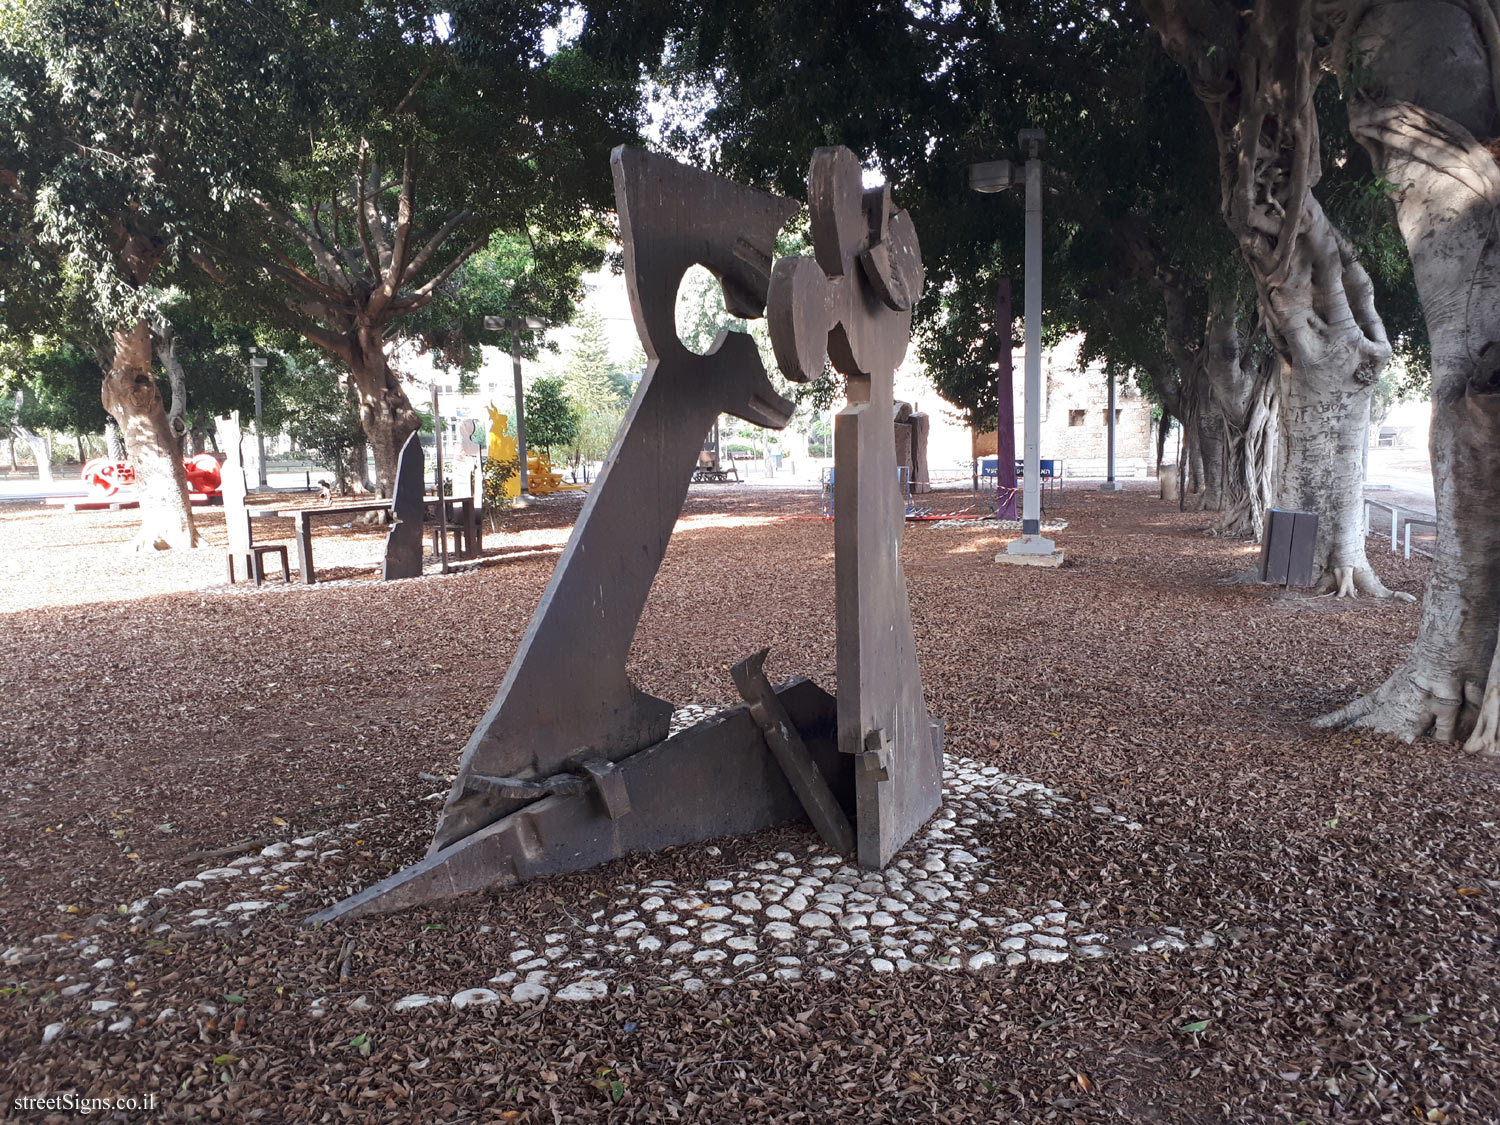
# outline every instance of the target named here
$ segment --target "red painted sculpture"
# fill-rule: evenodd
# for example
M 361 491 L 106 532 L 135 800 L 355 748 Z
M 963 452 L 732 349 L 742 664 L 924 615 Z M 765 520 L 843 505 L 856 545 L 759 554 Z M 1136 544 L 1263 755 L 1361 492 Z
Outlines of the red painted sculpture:
M 115 497 L 124 490 L 132 489 L 136 484 L 134 465 L 128 461 L 115 461 L 100 456 L 84 464 L 80 476 L 87 488 L 91 499 L 106 499 Z M 221 486 L 220 462 L 213 454 L 201 453 L 182 460 L 190 493 L 209 495 L 219 494 Z

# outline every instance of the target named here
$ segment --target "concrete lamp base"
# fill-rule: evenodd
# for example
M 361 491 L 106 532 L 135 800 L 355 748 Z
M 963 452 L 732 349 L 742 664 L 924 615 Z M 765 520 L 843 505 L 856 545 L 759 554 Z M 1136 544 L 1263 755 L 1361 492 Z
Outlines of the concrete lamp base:
M 1102 483 L 1099 490 L 1105 492 L 1114 492 L 1123 491 L 1123 484 L 1118 481 L 1107 481 Z
M 995 561 L 1002 564 L 1050 567 L 1060 567 L 1064 560 L 1064 552 L 1056 548 L 1053 541 L 1039 535 L 1034 535 L 1012 540 L 1007 544 L 1006 549 L 995 556 Z

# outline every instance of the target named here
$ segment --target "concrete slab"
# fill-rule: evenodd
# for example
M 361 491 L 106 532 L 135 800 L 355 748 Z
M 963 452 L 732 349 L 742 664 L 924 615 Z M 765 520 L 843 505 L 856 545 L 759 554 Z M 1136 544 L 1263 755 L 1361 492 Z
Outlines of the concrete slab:
M 1055 568 L 1062 567 L 1064 560 L 1064 552 L 1060 549 L 1055 549 L 1047 553 L 1014 553 L 1003 551 L 996 554 L 995 561 L 1000 564 Z

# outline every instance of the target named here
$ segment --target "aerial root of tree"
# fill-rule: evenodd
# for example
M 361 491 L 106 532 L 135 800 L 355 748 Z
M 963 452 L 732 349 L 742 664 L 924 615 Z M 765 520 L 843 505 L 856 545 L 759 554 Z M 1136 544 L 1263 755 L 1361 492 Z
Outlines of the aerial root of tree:
M 1486 687 L 1480 700 L 1474 728 L 1465 746 L 1467 751 L 1492 755 L 1500 755 L 1500 642 L 1497 647 L 1490 667 Z
M 1481 737 L 1482 719 L 1480 714 L 1484 691 L 1482 685 L 1453 678 L 1436 679 L 1424 676 L 1409 663 L 1379 688 L 1336 711 L 1315 719 L 1312 725 L 1322 729 L 1358 727 L 1394 735 L 1406 742 L 1429 735 L 1441 741 L 1454 741 L 1472 726 L 1475 733 L 1467 747 L 1474 750 L 1494 749 L 1495 731 L 1490 731 L 1488 747 L 1474 744 Z M 1500 693 L 1492 693 L 1494 709 L 1500 713 Z
M 1342 598 L 1347 597 L 1352 598 L 1356 596 L 1354 577 L 1355 571 L 1354 566 L 1339 566 L 1334 568 L 1334 573 L 1337 584 L 1337 590 L 1336 597 Z
M 1315 593 L 1321 594 L 1332 593 L 1339 598 L 1355 598 L 1361 595 L 1378 598 L 1387 598 L 1402 602 L 1415 602 L 1416 598 L 1411 593 L 1387 589 L 1368 565 L 1334 564 L 1316 585 Z

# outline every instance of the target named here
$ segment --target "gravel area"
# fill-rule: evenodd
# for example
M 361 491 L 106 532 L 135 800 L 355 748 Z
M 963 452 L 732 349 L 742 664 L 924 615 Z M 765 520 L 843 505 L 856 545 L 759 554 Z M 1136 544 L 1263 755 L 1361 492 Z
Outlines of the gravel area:
M 156 1097 L 149 1119 L 243 1121 L 1108 1121 L 1500 1120 L 1498 770 L 1448 747 L 1310 730 L 1306 721 L 1382 680 L 1414 636 L 1420 606 L 1319 598 L 1231 581 L 1255 561 L 1252 545 L 1203 535 L 1210 522 L 1134 489 L 1114 495 L 1069 491 L 1056 536 L 1069 564 L 1054 572 L 994 566 L 1008 532 L 979 520 L 911 525 L 904 549 L 929 706 L 948 723 L 944 807 L 885 873 L 859 871 L 797 825 L 672 851 L 404 914 L 308 930 L 306 915 L 422 855 L 463 741 L 492 696 L 554 564 L 581 499 L 564 493 L 509 516 L 476 567 L 384 586 L 372 580 L 383 532 L 354 528 L 318 532 L 319 587 L 224 587 L 221 525 L 205 519 L 208 551 L 128 556 L 131 513 L 60 513 L 0 505 L 0 600 L 6 649 L 0 718 L 0 1050 L 7 1110 L 18 1120 L 72 1120 L 11 1101 L 23 1096 Z M 691 493 L 631 654 L 640 686 L 679 703 L 679 727 L 736 701 L 728 666 L 768 644 L 772 678 L 802 672 L 834 690 L 832 526 L 817 518 L 817 493 L 706 486 Z M 1387 585 L 1420 594 L 1428 562 L 1371 551 Z M 970 499 L 958 493 L 933 507 L 958 512 Z

